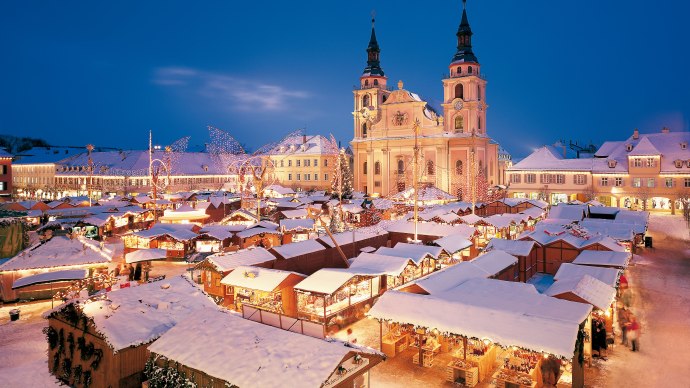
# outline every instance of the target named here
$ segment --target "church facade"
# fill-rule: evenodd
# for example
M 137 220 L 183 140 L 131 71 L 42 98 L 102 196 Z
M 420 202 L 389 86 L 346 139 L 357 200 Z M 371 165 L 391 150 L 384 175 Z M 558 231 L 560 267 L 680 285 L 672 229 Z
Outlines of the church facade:
M 443 102 L 440 109 L 435 109 L 416 94 L 405 89 L 402 81 L 397 82 L 396 88 L 388 87 L 388 79 L 380 65 L 380 50 L 376 37 L 373 19 L 371 36 L 367 51 L 367 65 L 360 79 L 359 89 L 354 90 L 354 137 L 351 143 L 353 153 L 355 190 L 384 196 L 396 193 L 413 186 L 413 170 L 416 165 L 420 184 L 432 185 L 468 201 L 472 177 L 480 176 L 488 187 L 503 183 L 500 174 L 503 170 L 499 165 L 499 146 L 488 136 L 486 114 L 488 106 L 486 102 L 486 81 L 481 72 L 480 64 L 472 49 L 472 33 L 464 6 L 457 34 L 457 50 L 448 67 L 448 76 L 442 80 L 443 90 Z M 416 143 L 420 152 L 415 165 L 413 156 Z M 418 128 L 415 135 L 415 122 Z

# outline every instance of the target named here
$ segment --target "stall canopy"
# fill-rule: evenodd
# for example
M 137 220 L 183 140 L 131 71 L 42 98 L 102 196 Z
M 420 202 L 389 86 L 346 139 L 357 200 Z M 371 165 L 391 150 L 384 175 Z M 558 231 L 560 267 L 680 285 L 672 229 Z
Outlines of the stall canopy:
M 377 302 L 368 313 L 371 318 L 424 327 L 430 330 L 436 329 L 443 333 L 449 333 L 473 338 L 486 339 L 504 346 L 517 346 L 535 351 L 542 351 L 566 358 L 573 358 L 579 326 L 588 316 L 592 307 L 585 304 L 556 299 L 536 293 L 532 297 L 533 308 L 523 311 L 506 307 L 518 298 L 524 298 L 526 293 L 519 293 L 514 298 L 508 293 L 493 294 L 483 289 L 486 294 L 481 303 L 468 303 L 465 298 L 459 298 L 457 294 L 423 295 L 388 290 Z M 544 298 L 554 300 L 549 303 L 541 303 Z M 496 280 L 486 280 L 482 281 L 501 282 Z
M 368 253 L 361 253 L 352 263 L 349 268 L 352 271 L 364 273 L 369 273 L 373 275 L 386 275 L 397 276 L 401 274 L 407 266 L 409 264 L 414 264 L 413 259 L 394 256 L 390 256 Z
M 611 268 L 607 268 L 579 265 L 568 263 L 562 263 L 553 279 L 557 281 L 570 278 L 579 278 L 586 274 L 591 276 L 614 288 L 617 286 L 619 275 L 619 270 Z
M 299 283 L 293 288 L 304 291 L 330 295 L 339 289 L 343 285 L 357 274 L 349 269 L 327 268 L 317 271 Z
M 227 252 L 219 253 L 208 256 L 206 260 L 217 269 L 222 272 L 226 272 L 234 269 L 242 265 L 255 265 L 275 260 L 276 258 L 264 248 L 260 247 L 252 247 L 234 252 Z
M 146 261 L 166 259 L 166 250 L 157 248 L 153 248 L 149 249 L 142 249 L 125 254 L 125 263 L 134 263 Z
M 515 240 L 511 240 L 498 238 L 494 238 L 489 241 L 486 247 L 486 251 L 496 249 L 501 250 L 515 256 L 528 256 L 532 251 L 535 245 L 535 241 Z
M 545 295 L 556 297 L 564 295 L 571 294 L 577 297 L 599 309 L 604 310 L 610 306 L 616 295 L 616 290 L 612 287 L 589 275 L 586 274 L 578 278 L 570 278 L 554 282 L 544 293 Z
M 12 284 L 12 289 L 16 289 L 33 285 L 63 281 L 71 281 L 85 279 L 88 275 L 88 270 L 82 269 L 74 269 L 70 270 L 65 270 L 41 273 L 39 274 L 28 276 L 18 279 Z
M 572 263 L 575 264 L 582 265 L 606 267 L 610 267 L 622 269 L 626 268 L 628 265 L 630 254 L 626 252 L 602 251 L 585 250 L 578 255 Z
M 491 274 L 471 262 L 461 262 L 455 265 L 449 266 L 443 269 L 430 274 L 414 281 L 410 284 L 415 284 L 431 295 L 444 292 L 454 288 L 469 279 L 476 278 L 488 278 Z
M 479 256 L 472 261 L 472 263 L 493 275 L 499 274 L 502 271 L 518 262 L 517 258 L 501 250 L 493 250 Z
M 459 235 L 450 235 L 438 239 L 433 242 L 451 254 L 453 254 L 465 249 L 473 245 L 472 242 L 466 239 Z

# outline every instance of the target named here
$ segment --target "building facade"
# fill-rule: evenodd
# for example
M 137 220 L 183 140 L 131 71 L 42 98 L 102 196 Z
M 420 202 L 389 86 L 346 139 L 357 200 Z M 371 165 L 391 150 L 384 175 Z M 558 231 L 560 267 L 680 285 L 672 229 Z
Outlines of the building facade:
M 354 92 L 354 137 L 351 143 L 353 153 L 355 190 L 374 194 L 389 195 L 413 186 L 414 147 L 416 141 L 419 151 L 417 165 L 419 182 L 431 184 L 454 195 L 467 197 L 470 176 L 484 175 L 488 184 L 493 185 L 499 184 L 499 169 L 498 146 L 487 134 L 486 109 L 486 81 L 482 74 L 479 62 L 472 50 L 471 38 L 472 33 L 464 7 L 457 35 L 457 50 L 448 67 L 449 73 L 443 81 L 443 102 L 440 109 L 435 109 L 416 94 L 404 89 L 403 81 L 397 82 L 397 91 L 388 87 L 388 79 L 380 65 L 380 51 L 375 32 L 373 20 L 370 41 L 367 50 L 367 65 L 361 77 L 359 86 Z M 418 126 L 418 133 L 415 137 L 415 122 Z
M 688 146 L 690 139 L 690 132 L 672 132 L 667 128 L 663 128 L 659 133 L 642 134 L 636 129 L 630 137 L 623 141 L 609 141 L 604 143 L 591 158 L 571 159 L 566 158 L 556 148 L 548 146 L 539 149 L 509 169 L 509 194 L 514 197 L 523 197 L 547 200 L 553 204 L 561 202 L 597 200 L 605 205 L 626 208 L 677 212 L 681 207 L 678 199 L 690 197 L 690 150 Z
M 270 157 L 273 167 L 273 183 L 298 191 L 319 190 L 326 190 L 330 189 L 331 184 L 338 154 L 337 144 L 321 135 L 305 136 L 295 136 L 287 139 L 270 152 Z
M 4 149 L 0 148 L 0 201 L 2 201 L 10 199 L 13 191 L 12 166 L 12 155 L 5 151 Z

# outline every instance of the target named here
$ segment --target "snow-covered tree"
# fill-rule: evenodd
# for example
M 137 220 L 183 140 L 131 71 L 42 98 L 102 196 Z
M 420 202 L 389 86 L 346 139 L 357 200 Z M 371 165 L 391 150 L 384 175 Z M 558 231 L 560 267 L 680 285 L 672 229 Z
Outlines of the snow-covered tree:
M 335 207 L 336 206 L 332 206 L 328 209 L 330 209 L 330 217 L 331 217 L 329 226 L 329 230 L 333 233 L 338 233 L 342 232 L 346 230 L 346 226 L 342 218 L 342 213 L 340 209 Z
M 346 154 L 344 149 L 341 149 L 335 163 L 332 182 L 331 183 L 331 189 L 334 198 L 339 198 L 342 192 L 342 198 L 349 198 L 352 196 L 353 186 L 353 176 L 347 154 Z

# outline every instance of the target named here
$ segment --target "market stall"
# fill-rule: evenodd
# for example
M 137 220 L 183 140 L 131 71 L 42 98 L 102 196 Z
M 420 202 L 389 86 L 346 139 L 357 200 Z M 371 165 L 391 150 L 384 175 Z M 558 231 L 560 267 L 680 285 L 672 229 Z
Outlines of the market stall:
M 294 317 L 298 314 L 293 286 L 303 280 L 306 276 L 293 272 L 248 266 L 239 266 L 222 279 L 220 283 L 232 289 L 235 310 L 241 311 L 244 304 L 262 310 Z

